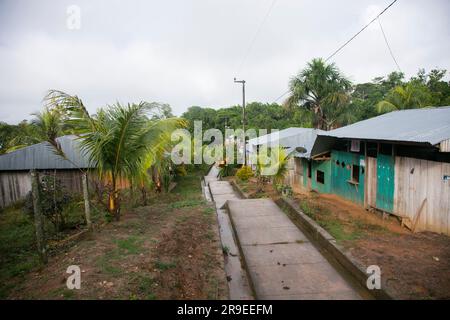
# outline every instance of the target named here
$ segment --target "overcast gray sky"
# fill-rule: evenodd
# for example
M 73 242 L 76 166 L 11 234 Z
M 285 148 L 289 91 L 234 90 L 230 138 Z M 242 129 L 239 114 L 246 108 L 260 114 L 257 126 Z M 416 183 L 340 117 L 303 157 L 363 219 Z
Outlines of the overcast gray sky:
M 218 107 L 230 106 L 241 102 L 241 88 L 232 82 L 234 76 L 247 80 L 247 101 L 271 102 L 286 90 L 289 78 L 314 57 L 326 57 L 381 11 L 392 0 L 345 0 L 337 1 L 277 0 L 249 52 L 248 48 L 273 0 L 194 0 L 142 1 L 132 0 L 48 1 L 0 0 L 0 121 L 14 123 L 29 117 L 30 113 L 39 110 L 46 90 L 53 88 L 79 95 L 92 112 L 98 107 L 118 101 L 123 102 L 156 101 L 169 103 L 178 116 L 191 105 Z M 429 69 L 435 67 L 450 69 L 450 0 L 400 0 L 380 18 L 399 65 L 408 77 L 416 73 L 419 67 Z M 386 47 L 378 24 L 374 23 L 333 59 L 344 74 L 356 82 L 363 82 L 395 70 L 395 66 Z M 73 31 L 67 27 L 67 7 L 76 4 L 81 10 L 81 28 Z

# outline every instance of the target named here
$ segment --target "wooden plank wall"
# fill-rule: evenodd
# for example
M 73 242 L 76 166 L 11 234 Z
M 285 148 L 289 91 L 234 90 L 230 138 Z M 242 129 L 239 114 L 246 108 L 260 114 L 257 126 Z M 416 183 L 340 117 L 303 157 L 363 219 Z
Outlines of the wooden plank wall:
M 0 172 L 0 208 L 8 206 L 20 200 L 24 199 L 28 192 L 31 191 L 31 184 L 30 173 L 27 171 L 14 171 L 8 172 Z M 82 172 L 78 170 L 52 170 L 48 171 L 40 171 L 39 173 L 41 177 L 47 175 L 53 177 L 56 173 L 56 178 L 60 180 L 66 191 L 73 193 L 82 193 L 82 187 L 81 182 Z M 117 182 L 120 189 L 125 189 L 129 187 L 129 182 L 125 179 L 121 179 Z M 95 172 L 89 172 L 89 186 L 95 180 L 99 181 Z
M 365 181 L 367 185 L 367 196 L 366 200 L 367 202 L 367 206 L 372 207 L 376 207 L 377 182 L 377 159 L 372 157 L 367 157 L 366 170 L 366 177 Z
M 404 157 L 396 157 L 395 164 L 395 182 L 394 205 L 394 212 L 402 216 L 407 216 L 413 221 L 422 203 L 426 198 L 426 202 L 420 214 L 417 225 L 416 230 L 426 230 L 450 235 L 450 181 L 443 179 L 444 175 L 450 175 L 450 163 L 437 162 Z
M 302 188 L 304 188 L 303 185 L 303 171 L 302 162 L 301 158 L 293 157 L 288 160 L 288 171 L 285 177 L 284 182 L 286 184 L 290 185 L 293 189 L 294 190 L 298 190 Z
M 0 172 L 0 208 L 5 207 L 11 204 L 16 202 L 21 199 L 23 199 L 26 195 L 31 189 L 31 181 L 29 172 Z

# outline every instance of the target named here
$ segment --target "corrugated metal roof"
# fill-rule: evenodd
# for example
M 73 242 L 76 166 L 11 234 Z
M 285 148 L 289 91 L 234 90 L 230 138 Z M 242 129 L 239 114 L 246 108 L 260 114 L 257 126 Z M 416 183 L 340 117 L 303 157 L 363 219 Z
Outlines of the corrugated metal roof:
M 89 165 L 88 157 L 81 152 L 80 150 L 78 137 L 74 135 L 68 135 L 57 138 L 58 143 L 59 142 L 64 153 L 69 160 L 64 159 L 60 156 L 55 154 L 54 149 L 48 142 L 44 142 L 26 147 L 0 156 L 0 171 L 25 170 L 38 169 L 42 170 L 47 169 L 72 169 L 93 167 Z
M 294 156 L 298 157 L 302 157 L 309 158 L 310 154 L 318 133 L 323 132 L 320 130 L 309 128 L 300 128 L 292 127 L 280 131 L 258 137 L 258 138 L 251 139 L 247 142 L 251 145 L 255 146 L 260 145 L 264 145 L 277 143 L 286 149 L 287 153 L 293 153 Z M 298 147 L 303 148 L 307 151 L 302 153 L 295 151 Z
M 374 140 L 380 140 L 406 142 L 427 143 L 431 145 L 435 145 L 450 138 L 450 107 L 445 107 L 433 108 L 411 109 L 391 112 L 369 119 L 365 120 L 337 129 L 320 133 L 319 136 L 325 136 L 339 138 Z

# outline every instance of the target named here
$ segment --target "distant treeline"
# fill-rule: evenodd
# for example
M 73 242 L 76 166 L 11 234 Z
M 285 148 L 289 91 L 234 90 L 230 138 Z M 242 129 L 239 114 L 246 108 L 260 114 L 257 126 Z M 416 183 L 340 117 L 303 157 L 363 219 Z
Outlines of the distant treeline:
M 414 108 L 445 106 L 450 105 L 450 82 L 444 80 L 446 70 L 434 69 L 427 73 L 423 68 L 417 74 L 408 80 L 404 80 L 404 74 L 399 72 L 393 72 L 384 77 L 376 77 L 369 83 L 354 84 L 344 77 L 334 64 L 326 64 L 322 59 L 314 59 L 305 68 L 292 78 L 289 84 L 290 92 L 281 103 L 271 103 L 251 102 L 246 105 L 246 123 L 248 128 L 263 129 L 281 129 L 289 127 L 314 127 L 328 130 L 373 117 L 390 111 Z M 242 126 L 242 109 L 241 105 L 219 108 L 192 106 L 181 116 L 190 121 L 190 129 L 193 130 L 193 120 L 203 120 L 203 129 L 214 128 L 223 129 L 227 127 L 236 128 Z
M 296 75 L 289 80 L 289 93 L 278 103 L 249 102 L 246 107 L 246 127 L 257 129 L 282 129 L 290 127 L 312 127 L 328 130 L 373 117 L 380 114 L 396 110 L 415 108 L 446 106 L 450 105 L 450 82 L 445 80 L 446 70 L 437 68 L 427 72 L 421 68 L 416 75 L 407 80 L 402 72 L 393 72 L 383 77 L 376 77 L 371 82 L 358 84 L 351 83 L 334 64 L 327 64 L 321 59 L 314 59 Z M 14 126 L 0 121 L 0 154 L 45 140 L 49 130 L 54 126 L 55 119 L 44 117 L 38 113 L 32 121 L 25 120 Z M 202 120 L 203 129 L 215 128 L 223 130 L 227 128 L 240 128 L 242 124 L 242 105 L 221 108 L 193 106 L 181 115 L 188 120 L 190 130 L 193 131 L 193 120 Z M 168 104 L 152 103 L 159 112 L 155 117 L 166 118 L 172 117 L 172 110 Z M 71 134 L 70 128 L 63 127 L 56 130 L 55 134 Z

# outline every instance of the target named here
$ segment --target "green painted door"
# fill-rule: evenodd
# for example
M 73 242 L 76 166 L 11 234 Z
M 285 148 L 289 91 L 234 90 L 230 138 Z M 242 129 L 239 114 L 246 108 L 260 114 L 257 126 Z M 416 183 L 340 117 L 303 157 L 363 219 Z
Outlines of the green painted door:
M 383 210 L 387 212 L 393 212 L 394 202 L 394 172 L 395 168 L 394 157 L 380 154 L 378 154 L 377 159 L 377 186 L 376 205 L 378 209 Z

